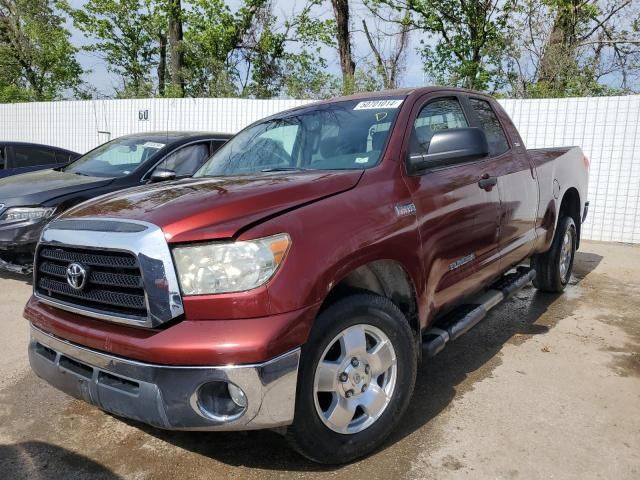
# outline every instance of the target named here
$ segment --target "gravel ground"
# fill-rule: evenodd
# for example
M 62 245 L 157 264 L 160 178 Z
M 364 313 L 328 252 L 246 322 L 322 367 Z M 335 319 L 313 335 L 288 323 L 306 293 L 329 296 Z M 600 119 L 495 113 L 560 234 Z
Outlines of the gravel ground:
M 412 404 L 400 427 L 378 452 L 359 462 L 339 468 L 325 468 L 310 463 L 288 449 L 281 436 L 271 432 L 231 433 L 172 433 L 121 420 L 68 397 L 36 378 L 29 370 L 26 352 L 28 328 L 20 313 L 32 287 L 21 278 L 7 275 L 0 277 L 0 319 L 4 327 L 0 339 L 0 479 L 64 478 L 68 479 L 313 478 L 323 476 L 356 479 L 389 478 L 476 478 L 640 479 L 640 247 L 585 242 L 576 260 L 574 281 L 563 295 L 539 294 L 530 286 L 497 308 L 480 325 L 421 368 Z

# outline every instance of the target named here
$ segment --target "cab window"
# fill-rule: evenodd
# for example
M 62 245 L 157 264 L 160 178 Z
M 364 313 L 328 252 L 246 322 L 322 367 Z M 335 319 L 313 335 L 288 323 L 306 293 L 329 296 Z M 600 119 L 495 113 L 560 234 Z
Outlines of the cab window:
M 429 103 L 422 109 L 415 120 L 410 141 L 409 150 L 410 154 L 426 154 L 428 150 L 431 139 L 436 132 L 442 130 L 469 127 L 461 106 L 457 99 L 450 98 L 448 99 L 435 100 Z
M 470 98 L 469 101 L 472 108 L 478 117 L 480 124 L 486 135 L 489 146 L 489 156 L 497 156 L 509 150 L 509 145 L 504 131 L 495 113 L 487 101 L 474 98 Z

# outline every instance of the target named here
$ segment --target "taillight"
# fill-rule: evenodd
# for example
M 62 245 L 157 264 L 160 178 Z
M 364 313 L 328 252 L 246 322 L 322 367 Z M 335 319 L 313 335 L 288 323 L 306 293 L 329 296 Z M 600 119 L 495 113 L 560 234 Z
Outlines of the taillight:
M 583 154 L 582 160 L 585 167 L 588 171 L 590 168 L 590 163 L 589 158 L 585 155 Z

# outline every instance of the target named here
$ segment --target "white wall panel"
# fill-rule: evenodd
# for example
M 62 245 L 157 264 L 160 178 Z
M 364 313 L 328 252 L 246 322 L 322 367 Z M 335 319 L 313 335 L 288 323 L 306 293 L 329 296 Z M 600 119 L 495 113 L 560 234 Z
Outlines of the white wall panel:
M 580 145 L 591 160 L 591 173 L 589 189 L 590 213 L 583 231 L 584 238 L 598 240 L 640 243 L 640 96 L 525 100 L 500 100 L 514 121 L 529 148 Z M 274 113 L 306 103 L 301 100 L 199 99 L 149 99 L 103 100 L 0 105 L 0 140 L 18 140 L 49 144 L 84 152 L 111 138 L 130 133 L 146 131 L 195 130 L 234 133 L 254 121 Z M 148 111 L 147 119 L 139 120 L 139 112 Z
M 500 100 L 518 128 L 528 148 L 536 148 L 575 145 L 581 146 L 591 162 L 589 189 L 590 211 L 583 232 L 584 238 L 598 240 L 640 243 L 640 96 L 526 100 Z

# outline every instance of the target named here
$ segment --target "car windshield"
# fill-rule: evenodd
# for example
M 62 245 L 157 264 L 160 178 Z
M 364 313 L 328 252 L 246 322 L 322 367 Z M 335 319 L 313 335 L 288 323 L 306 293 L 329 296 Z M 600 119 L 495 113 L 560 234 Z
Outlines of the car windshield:
M 164 143 L 149 140 L 144 138 L 138 137 L 134 138 L 121 138 L 110 141 L 89 152 L 64 168 L 65 172 L 98 177 L 121 177 L 132 173 L 138 166 L 164 147 Z
M 377 164 L 403 99 L 390 97 L 365 100 L 353 100 L 320 105 L 299 111 L 286 113 L 281 117 L 271 118 L 248 127 L 229 141 L 196 173 L 195 177 L 210 176 L 227 176 L 291 170 L 341 170 L 370 168 Z

